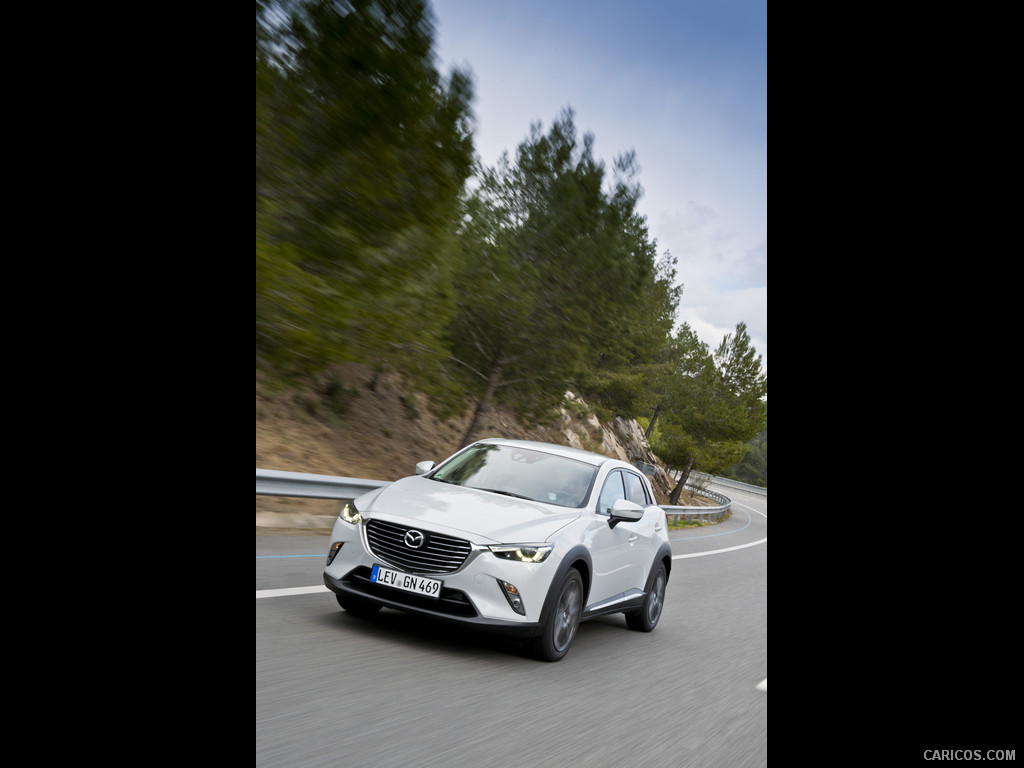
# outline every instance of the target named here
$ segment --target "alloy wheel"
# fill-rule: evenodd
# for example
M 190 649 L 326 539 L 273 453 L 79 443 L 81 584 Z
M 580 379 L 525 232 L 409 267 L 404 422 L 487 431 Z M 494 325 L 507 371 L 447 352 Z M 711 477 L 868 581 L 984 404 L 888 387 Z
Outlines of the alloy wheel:
M 582 600 L 582 594 L 580 584 L 574 580 L 567 583 L 560 596 L 556 610 L 553 637 L 554 645 L 557 652 L 562 653 L 568 648 L 574 637 L 579 622 Z
M 663 571 L 659 573 L 653 586 L 651 594 L 647 603 L 647 614 L 648 622 L 652 625 L 656 624 L 660 616 L 662 609 L 666 587 L 666 577 Z

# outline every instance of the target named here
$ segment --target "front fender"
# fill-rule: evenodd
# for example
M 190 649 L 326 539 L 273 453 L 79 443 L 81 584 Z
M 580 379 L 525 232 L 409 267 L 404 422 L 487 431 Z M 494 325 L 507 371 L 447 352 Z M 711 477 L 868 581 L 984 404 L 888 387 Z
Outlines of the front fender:
M 593 568 L 592 558 L 589 551 L 583 545 L 578 545 L 569 550 L 562 559 L 550 583 L 549 587 L 540 616 L 539 627 L 544 628 L 558 598 L 557 592 L 569 568 L 576 566 L 584 583 L 583 606 L 587 604 Z

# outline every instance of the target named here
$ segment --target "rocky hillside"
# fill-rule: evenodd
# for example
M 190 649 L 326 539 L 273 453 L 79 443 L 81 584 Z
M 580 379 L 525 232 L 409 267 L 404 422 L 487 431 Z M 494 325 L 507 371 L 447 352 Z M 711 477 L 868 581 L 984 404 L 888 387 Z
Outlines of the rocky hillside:
M 309 390 L 278 390 L 257 375 L 256 398 L 256 468 L 384 480 L 394 480 L 413 474 L 416 463 L 423 460 L 440 461 L 462 447 L 459 443 L 468 422 L 469 414 L 443 421 L 433 415 L 422 396 L 406 393 L 397 375 L 377 375 L 362 366 L 347 366 L 338 370 L 339 384 L 329 396 Z M 539 440 L 584 448 L 627 461 L 659 464 L 636 421 L 619 418 L 603 425 L 581 399 L 569 393 L 557 423 L 550 427 L 524 428 L 506 413 L 491 413 L 478 437 L 500 437 Z M 338 505 L 335 501 L 256 496 L 257 531 L 261 525 L 287 526 L 287 514 L 302 517 L 336 515 Z M 654 481 L 660 502 L 666 503 L 670 480 L 663 474 Z

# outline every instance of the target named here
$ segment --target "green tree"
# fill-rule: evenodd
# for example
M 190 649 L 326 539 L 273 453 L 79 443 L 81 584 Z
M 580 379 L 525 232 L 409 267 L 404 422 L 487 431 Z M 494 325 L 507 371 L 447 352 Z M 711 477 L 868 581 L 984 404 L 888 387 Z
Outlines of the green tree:
M 673 359 L 672 331 L 682 286 L 677 284 L 675 259 L 667 252 L 659 261 L 654 259 L 655 243 L 646 239 L 646 222 L 639 221 L 635 224 L 641 228 L 636 237 L 638 244 L 649 243 L 648 247 L 631 255 L 645 274 L 636 293 L 613 291 L 610 297 L 606 331 L 602 344 L 592 348 L 576 385 L 587 401 L 599 409 L 606 418 L 615 415 L 631 417 L 650 414 L 658 405 L 658 392 L 665 377 L 671 375 Z
M 722 476 L 743 482 L 767 488 L 767 434 L 765 430 L 749 443 L 745 454 L 740 462 L 727 469 Z
M 676 338 L 676 347 L 679 357 L 676 373 L 665 390 L 657 441 L 652 447 L 659 456 L 671 466 L 681 468 L 680 477 L 670 496 L 670 504 L 676 504 L 692 470 L 698 468 L 712 474 L 719 473 L 740 461 L 747 449 L 747 443 L 766 427 L 767 380 L 761 365 L 761 359 L 752 348 L 745 324 L 739 323 L 734 334 L 727 334 L 714 354 L 710 354 L 706 345 L 698 341 L 690 328 L 684 324 Z
M 451 278 L 463 187 L 472 169 L 471 81 L 458 69 L 443 79 L 434 65 L 432 19 L 424 0 L 355 0 L 344 4 L 327 0 L 306 0 L 283 5 L 257 4 L 257 353 L 281 367 L 313 372 L 345 358 L 372 361 L 382 354 L 392 363 L 440 354 L 442 331 L 453 308 Z
M 593 156 L 593 135 L 578 139 L 572 110 L 565 110 L 545 134 L 537 124 L 517 150 L 514 163 L 505 155 L 494 168 L 481 172 L 481 183 L 471 199 L 462 235 L 465 255 L 458 281 L 457 313 L 450 326 L 449 336 L 454 358 L 459 362 L 467 394 L 475 401 L 474 415 L 463 439 L 464 444 L 474 440 L 482 416 L 495 401 L 504 404 L 525 420 L 539 418 L 551 411 L 584 367 L 624 333 L 652 280 L 651 247 L 634 209 L 639 188 L 629 186 L 634 164 L 631 155 L 618 160 L 610 190 L 605 189 L 605 167 Z

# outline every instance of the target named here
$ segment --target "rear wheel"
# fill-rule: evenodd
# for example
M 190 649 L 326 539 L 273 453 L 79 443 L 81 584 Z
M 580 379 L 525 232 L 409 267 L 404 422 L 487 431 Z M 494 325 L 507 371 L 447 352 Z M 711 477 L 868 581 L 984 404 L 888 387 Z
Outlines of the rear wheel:
M 570 648 L 575 637 L 582 611 L 583 599 L 583 584 L 580 575 L 574 568 L 569 568 L 558 589 L 556 601 L 540 635 L 530 640 L 528 645 L 532 653 L 542 660 L 549 661 L 557 661 L 564 657 Z
M 663 607 L 667 583 L 667 575 L 664 565 L 659 563 L 653 579 L 651 588 L 644 601 L 642 608 L 638 612 L 624 614 L 629 628 L 639 631 L 648 632 L 652 631 L 658 623 Z

